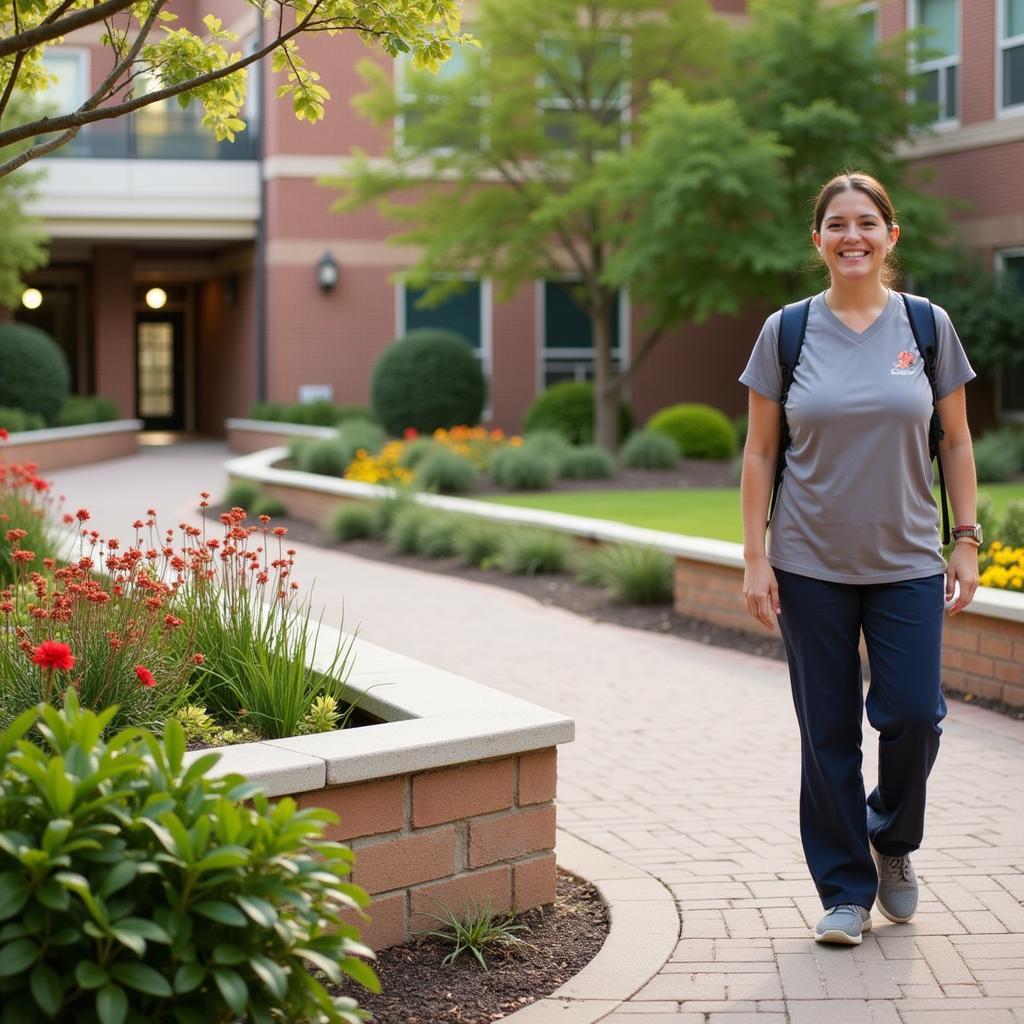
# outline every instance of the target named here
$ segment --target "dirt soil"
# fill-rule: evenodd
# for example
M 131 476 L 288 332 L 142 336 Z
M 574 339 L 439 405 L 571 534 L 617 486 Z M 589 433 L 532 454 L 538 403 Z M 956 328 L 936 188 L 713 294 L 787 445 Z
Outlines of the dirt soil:
M 382 983 L 382 993 L 376 996 L 352 984 L 336 990 L 357 998 L 363 1008 L 372 1012 L 376 1024 L 489 1024 L 554 991 L 580 971 L 602 947 L 608 928 L 606 909 L 594 887 L 560 871 L 554 908 L 529 910 L 516 919 L 530 930 L 514 933 L 529 943 L 530 947 L 484 954 L 489 969 L 483 970 L 469 951 L 450 964 L 441 963 L 453 947 L 429 936 L 379 952 L 375 968 Z

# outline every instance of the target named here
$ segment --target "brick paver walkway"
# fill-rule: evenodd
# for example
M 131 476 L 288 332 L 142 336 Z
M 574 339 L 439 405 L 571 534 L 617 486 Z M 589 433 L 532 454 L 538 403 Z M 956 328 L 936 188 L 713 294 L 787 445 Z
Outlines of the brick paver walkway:
M 1024 725 L 971 706 L 953 703 L 932 780 L 925 847 L 913 858 L 922 882 L 921 909 L 910 925 L 892 925 L 875 912 L 873 932 L 855 950 L 817 946 L 808 935 L 821 909 L 803 864 L 797 834 L 798 741 L 784 665 L 746 655 L 585 620 L 501 589 L 384 565 L 300 545 L 299 577 L 318 577 L 314 593 L 333 624 L 344 610 L 346 629 L 359 628 L 364 638 L 573 716 L 578 739 L 560 750 L 559 825 L 588 842 L 650 872 L 672 889 L 680 910 L 680 942 L 663 970 L 606 1019 L 621 1024 L 724 1022 L 741 1024 L 1024 1024 Z M 127 462 L 55 474 L 73 504 L 89 505 L 105 528 L 124 525 L 151 502 L 161 509 L 165 525 L 187 512 L 193 490 L 221 488 L 223 448 L 214 445 L 150 451 Z M 872 742 L 865 751 L 865 776 L 874 775 Z

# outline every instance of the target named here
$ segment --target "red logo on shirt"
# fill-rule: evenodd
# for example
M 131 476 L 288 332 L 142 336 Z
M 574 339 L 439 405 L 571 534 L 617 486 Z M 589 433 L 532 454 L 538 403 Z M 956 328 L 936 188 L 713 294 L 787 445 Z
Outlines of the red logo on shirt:
M 913 368 L 916 362 L 916 356 L 911 351 L 900 351 L 890 370 L 890 375 L 912 375 L 914 372 Z

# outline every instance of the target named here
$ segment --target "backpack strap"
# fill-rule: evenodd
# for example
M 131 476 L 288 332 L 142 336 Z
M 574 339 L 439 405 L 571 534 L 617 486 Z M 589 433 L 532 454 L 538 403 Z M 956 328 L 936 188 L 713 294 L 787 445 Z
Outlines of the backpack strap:
M 937 410 L 937 387 L 936 372 L 937 350 L 937 331 L 932 303 L 927 298 L 901 293 L 915 341 L 924 361 L 924 366 L 931 390 L 933 401 L 933 410 L 929 428 L 929 456 L 936 461 L 941 503 L 942 527 L 942 542 L 945 547 L 950 541 L 948 502 L 941 457 L 939 453 L 939 442 L 945 437 Z
M 778 352 L 782 378 L 782 387 L 780 397 L 780 432 L 779 451 L 769 508 L 768 519 L 769 525 L 773 516 L 786 464 L 786 454 L 791 440 L 785 408 L 799 358 L 806 329 L 811 298 L 786 305 L 781 313 L 778 341 Z

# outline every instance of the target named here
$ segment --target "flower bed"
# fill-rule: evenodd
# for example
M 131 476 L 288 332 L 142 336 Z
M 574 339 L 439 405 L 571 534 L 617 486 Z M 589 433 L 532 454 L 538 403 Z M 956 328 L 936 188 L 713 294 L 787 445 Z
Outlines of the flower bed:
M 136 453 L 138 432 L 143 428 L 142 420 L 124 419 L 78 426 L 49 428 L 9 434 L 5 444 L 0 447 L 0 462 L 34 463 L 45 466 L 48 471 L 128 456 Z
M 757 634 L 763 630 L 748 614 L 741 593 L 743 568 L 742 545 L 628 526 L 609 521 L 450 497 L 418 494 L 414 500 L 426 506 L 464 513 L 493 521 L 547 527 L 591 542 L 643 544 L 672 555 L 676 562 L 674 607 L 678 614 Z M 946 684 L 973 695 L 997 699 L 1016 706 L 1024 706 L 1024 595 L 984 586 L 966 611 L 946 623 L 942 674 Z M 231 478 L 251 480 L 285 503 L 291 516 L 319 524 L 340 502 L 376 500 L 391 493 L 388 488 L 276 468 L 287 455 L 287 449 L 275 448 L 230 461 L 226 467 Z

